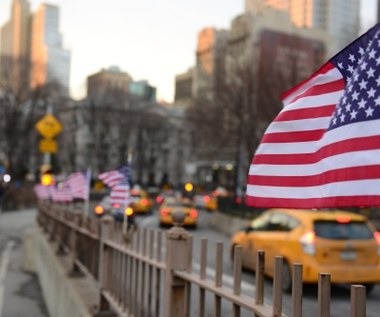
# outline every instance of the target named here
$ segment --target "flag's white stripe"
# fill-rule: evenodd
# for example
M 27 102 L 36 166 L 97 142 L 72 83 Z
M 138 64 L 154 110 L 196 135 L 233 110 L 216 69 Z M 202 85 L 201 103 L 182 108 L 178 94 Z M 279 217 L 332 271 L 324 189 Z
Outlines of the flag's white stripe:
M 306 176 L 315 175 L 338 168 L 343 168 L 374 165 L 375 164 L 374 157 L 380 157 L 380 149 L 378 150 L 370 150 L 351 153 L 351 152 L 328 157 L 317 163 L 313 164 L 282 165 L 260 164 L 250 164 L 249 175 L 274 176 Z M 380 158 L 378 161 L 380 165 Z
M 290 132 L 305 131 L 324 129 L 327 129 L 331 121 L 331 117 L 320 117 L 318 118 L 304 119 L 300 120 L 290 121 L 278 121 L 280 122 L 274 121 L 268 128 L 265 134 L 272 133 Z
M 317 141 L 308 142 L 286 143 L 261 143 L 256 152 L 256 154 L 287 154 L 308 153 L 312 153 L 324 146 L 353 138 L 379 135 L 379 120 L 372 120 L 374 121 L 359 122 L 346 125 L 326 132 L 321 140 Z
M 129 197 L 125 195 L 127 194 L 122 194 L 120 195 L 111 195 L 111 199 L 117 198 L 121 198 L 125 199 Z
M 293 100 L 293 99 L 302 94 L 306 91 L 313 86 L 318 85 L 326 84 L 343 78 L 342 77 L 341 73 L 335 68 L 333 68 L 327 72 L 323 74 L 318 75 L 311 79 L 307 81 L 294 92 L 285 98 L 283 99 L 283 103 L 286 105 Z
M 343 90 L 339 90 L 339 91 L 329 93 L 325 93 L 320 95 L 314 96 L 308 96 L 301 98 L 290 104 L 285 107 L 282 111 L 283 112 L 291 110 L 305 109 L 309 108 L 313 108 L 322 106 L 326 106 L 338 103 L 343 94 Z
M 317 143 L 320 141 L 313 141 L 312 142 L 308 142 L 286 143 L 264 143 L 260 144 L 256 151 L 256 155 L 259 154 L 299 154 L 314 153 L 317 148 Z
M 247 195 L 255 197 L 269 198 L 273 197 L 277 198 L 296 199 L 303 199 L 318 198 L 341 196 L 370 195 L 379 195 L 380 179 L 376 179 L 372 180 L 364 180 L 348 181 L 317 186 L 306 187 L 302 186 L 298 187 L 283 187 L 263 186 L 247 185 Z

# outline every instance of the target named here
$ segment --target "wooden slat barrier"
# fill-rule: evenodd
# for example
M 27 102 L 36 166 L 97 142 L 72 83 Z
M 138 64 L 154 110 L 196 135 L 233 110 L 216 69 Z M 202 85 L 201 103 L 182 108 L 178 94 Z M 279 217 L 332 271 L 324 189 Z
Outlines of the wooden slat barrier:
M 177 226 L 167 231 L 163 240 L 164 231 L 143 229 L 139 228 L 126 238 L 121 225 L 115 223 L 111 217 L 100 220 L 83 217 L 74 212 L 67 206 L 57 206 L 47 203 L 40 203 L 37 221 L 51 240 L 57 242 L 57 256 L 63 252 L 70 253 L 73 258 L 73 265 L 77 265 L 82 272 L 93 277 L 101 294 L 99 301 L 99 313 L 112 309 L 119 316 L 189 317 L 193 315 L 192 308 L 197 307 L 199 317 L 211 314 L 206 310 L 206 294 L 212 294 L 214 305 L 207 307 L 213 307 L 213 315 L 217 317 L 224 316 L 222 303 L 226 302 L 232 304 L 232 316 L 240 317 L 243 309 L 253 313 L 256 317 L 270 317 L 285 316 L 282 311 L 282 287 L 283 271 L 287 264 L 281 256 L 275 256 L 272 307 L 264 302 L 265 254 L 263 250 L 259 250 L 255 256 L 255 294 L 253 298 L 242 293 L 241 284 L 242 274 L 242 248 L 236 245 L 233 251 L 233 288 L 223 285 L 223 244 L 219 242 L 210 249 L 215 250 L 215 277 L 207 277 L 208 239 L 202 238 L 200 249 L 200 268 L 198 273 L 193 271 L 192 263 L 193 247 L 193 237 L 182 228 Z M 320 272 L 318 284 L 318 309 L 317 316 L 324 317 L 330 316 L 331 302 L 331 275 Z M 292 268 L 292 293 L 291 312 L 293 317 L 302 317 L 302 264 L 294 264 Z M 363 285 L 351 285 L 351 317 L 366 316 L 366 291 Z M 191 298 L 191 289 L 194 285 L 199 290 L 197 298 Z

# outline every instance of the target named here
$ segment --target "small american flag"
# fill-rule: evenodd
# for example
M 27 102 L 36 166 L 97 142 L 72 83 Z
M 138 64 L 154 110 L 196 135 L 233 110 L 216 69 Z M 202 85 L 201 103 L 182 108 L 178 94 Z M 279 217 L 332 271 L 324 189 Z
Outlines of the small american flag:
M 49 187 L 51 186 L 45 186 L 41 184 L 38 184 L 34 186 L 34 190 L 38 198 L 42 200 L 46 200 L 50 198 L 50 191 Z
M 248 175 L 246 201 L 248 205 L 259 207 L 308 208 L 371 206 L 380 206 L 380 44 L 380 24 L 377 24 L 330 60 L 308 79 L 284 94 L 283 98 L 284 108 L 267 129 L 253 158 Z
M 70 202 L 73 200 L 73 196 L 70 188 L 67 182 L 63 182 L 55 186 L 51 186 L 51 191 L 52 199 L 57 202 Z
M 88 172 L 77 172 L 70 174 L 67 180 L 66 181 L 67 184 L 70 188 L 73 198 L 77 198 L 85 200 L 88 200 L 89 192 L 89 185 L 90 177 Z
M 113 187 L 118 184 L 127 182 L 128 183 L 130 182 L 131 174 L 131 168 L 129 163 L 127 163 L 120 168 L 115 170 L 113 170 L 99 174 L 98 177 L 103 183 L 112 188 Z
M 121 183 L 123 184 L 114 185 L 116 186 L 112 187 L 110 195 L 112 205 L 113 204 L 119 204 L 125 206 L 129 205 L 130 201 L 130 187 L 128 183 Z

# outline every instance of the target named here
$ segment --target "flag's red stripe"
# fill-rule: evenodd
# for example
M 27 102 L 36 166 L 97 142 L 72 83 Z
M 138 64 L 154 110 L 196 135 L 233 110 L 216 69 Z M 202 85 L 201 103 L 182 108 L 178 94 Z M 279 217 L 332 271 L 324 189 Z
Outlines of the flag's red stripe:
M 289 96 L 295 92 L 307 82 L 311 81 L 316 77 L 318 76 L 326 73 L 336 67 L 330 62 L 328 62 L 322 66 L 319 70 L 307 79 L 302 82 L 294 87 L 290 89 L 281 95 L 281 99 L 285 99 Z
M 337 169 L 314 175 L 296 176 L 272 176 L 250 175 L 248 177 L 248 184 L 253 185 L 273 186 L 296 187 L 316 186 L 338 182 L 358 180 L 369 179 L 375 179 L 380 178 L 380 165 L 373 165 L 369 166 L 364 166 L 345 168 Z
M 352 195 L 354 196 L 338 196 L 322 198 L 299 199 L 291 199 L 271 197 L 264 198 L 262 197 L 246 196 L 246 204 L 253 207 L 264 208 L 270 206 L 278 208 L 292 208 L 297 209 L 306 208 L 321 208 L 338 207 L 336 208 L 345 207 L 358 206 L 367 207 L 380 206 L 380 195 L 362 195 L 358 196 Z
M 252 164 L 260 164 L 283 165 L 289 165 L 312 164 L 316 163 L 327 157 L 340 154 L 351 152 L 369 150 L 380 149 L 380 135 L 375 135 L 377 136 L 364 137 L 345 140 L 334 143 L 320 148 L 316 153 L 292 154 L 258 154 L 254 156 Z
M 268 133 L 263 136 L 261 143 L 284 143 L 303 142 L 316 141 L 321 139 L 323 135 L 326 131 L 325 129 L 319 129 L 317 130 L 288 132 Z
M 342 78 L 331 82 L 318 85 L 311 86 L 309 89 L 298 95 L 294 99 L 290 101 L 290 103 L 294 103 L 295 102 L 299 99 L 305 97 L 310 97 L 321 96 L 319 95 L 335 92 L 341 90 L 343 90 L 345 86 L 345 82 Z
M 331 117 L 335 109 L 336 105 L 334 103 L 333 105 L 321 106 L 321 107 L 297 109 L 286 111 L 280 112 L 280 114 L 276 117 L 275 121 L 277 122 L 282 121 L 289 121 L 306 119 L 315 118 L 327 117 Z

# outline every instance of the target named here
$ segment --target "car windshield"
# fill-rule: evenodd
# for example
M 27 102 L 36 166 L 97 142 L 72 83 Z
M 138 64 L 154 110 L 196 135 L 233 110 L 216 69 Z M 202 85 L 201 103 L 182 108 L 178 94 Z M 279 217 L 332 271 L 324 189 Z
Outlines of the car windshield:
M 314 222 L 314 228 L 316 236 L 323 238 L 330 239 L 345 239 L 366 240 L 373 239 L 373 234 L 372 232 L 365 222 L 356 221 L 344 223 L 333 221 L 318 220 Z
M 192 206 L 192 204 L 184 202 L 176 202 L 174 203 L 168 203 L 167 206 L 170 207 L 182 207 L 191 208 Z

